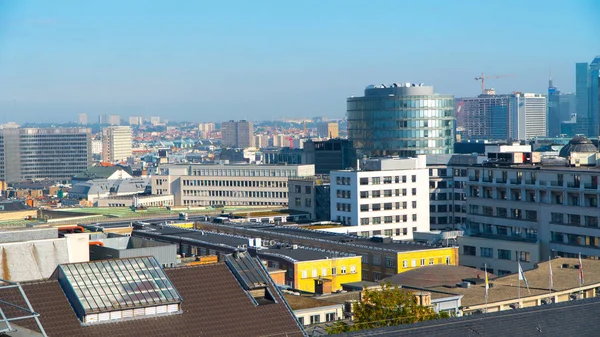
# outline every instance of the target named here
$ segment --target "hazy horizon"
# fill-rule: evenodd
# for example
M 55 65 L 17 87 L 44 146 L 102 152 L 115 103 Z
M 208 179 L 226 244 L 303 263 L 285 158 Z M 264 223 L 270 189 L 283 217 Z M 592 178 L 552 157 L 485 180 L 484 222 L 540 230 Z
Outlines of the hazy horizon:
M 500 94 L 515 91 L 546 93 L 550 69 L 556 86 L 563 92 L 574 92 L 576 62 L 588 62 L 600 53 L 600 2 L 594 0 L 564 1 L 506 1 L 489 3 L 477 1 L 431 1 L 409 2 L 335 0 L 327 1 L 308 0 L 295 2 L 261 1 L 246 2 L 236 1 L 207 2 L 199 1 L 158 2 L 140 1 L 8 1 L 0 2 L 0 122 L 76 122 L 78 113 L 87 113 L 89 121 L 96 122 L 98 114 L 118 114 L 122 116 L 161 116 L 171 120 L 218 121 L 233 119 L 266 120 L 320 116 L 339 118 L 344 116 L 347 96 L 361 95 L 366 85 L 397 82 L 421 82 L 435 86 L 435 92 L 463 97 L 479 95 L 481 84 L 473 79 L 483 72 L 487 75 L 515 74 L 507 78 L 486 81 L 486 86 L 495 88 Z

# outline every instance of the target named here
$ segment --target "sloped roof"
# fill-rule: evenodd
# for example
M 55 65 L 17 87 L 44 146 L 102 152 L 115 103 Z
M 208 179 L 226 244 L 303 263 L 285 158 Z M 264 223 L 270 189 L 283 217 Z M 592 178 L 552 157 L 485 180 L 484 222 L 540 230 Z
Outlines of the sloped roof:
M 569 336 L 598 336 L 598 326 L 594 323 L 600 315 L 600 297 L 587 299 L 513 310 L 509 310 L 485 314 L 472 315 L 455 318 L 445 319 L 373 329 L 341 334 L 335 336 L 357 337 L 376 336 L 384 337 L 399 336 L 474 336 L 478 335 L 483 336 L 554 336 L 558 337 Z
M 22 284 L 34 310 L 40 314 L 41 323 L 48 336 L 108 336 L 117 337 L 146 336 L 281 336 L 298 337 L 304 335 L 293 315 L 270 283 L 269 287 L 276 298 L 277 303 L 256 306 L 242 289 L 232 273 L 224 263 L 167 269 L 165 272 L 183 299 L 181 314 L 177 314 L 102 323 L 83 326 L 65 296 L 58 282 L 53 280 L 49 281 Z M 5 291 L 0 290 L 0 298 L 15 304 L 24 306 L 23 301 L 13 287 Z M 33 319 L 17 322 L 26 328 L 38 331 Z
M 582 136 L 577 136 L 569 141 L 569 143 L 562 148 L 559 153 L 559 156 L 566 158 L 570 156 L 572 152 L 587 153 L 595 153 L 599 151 L 593 144 L 590 140 Z
M 81 173 L 74 176 L 73 179 L 78 180 L 106 179 L 116 172 L 122 170 L 132 176 L 132 171 L 130 167 L 117 165 L 113 166 L 105 166 L 99 165 L 101 166 L 94 166 L 90 168 L 86 171 Z

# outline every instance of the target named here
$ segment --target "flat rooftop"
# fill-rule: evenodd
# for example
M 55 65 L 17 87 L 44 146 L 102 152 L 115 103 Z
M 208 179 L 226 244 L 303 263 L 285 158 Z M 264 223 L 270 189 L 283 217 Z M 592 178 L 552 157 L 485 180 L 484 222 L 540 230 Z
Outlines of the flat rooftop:
M 295 237 L 318 240 L 325 240 L 334 242 L 338 244 L 344 244 L 375 248 L 398 252 L 413 251 L 417 251 L 429 249 L 444 248 L 440 246 L 435 246 L 423 243 L 403 241 L 395 241 L 391 243 L 387 243 L 377 242 L 370 239 L 338 233 L 334 233 L 322 231 L 316 231 L 299 227 L 283 226 L 255 223 L 231 223 L 223 224 L 203 223 L 208 228 L 226 227 L 240 229 L 247 229 L 250 236 L 252 232 L 256 233 L 253 237 L 260 237 L 262 233 L 283 235 L 291 239 Z M 359 227 L 348 226 L 348 231 L 356 231 Z
M 262 249 L 257 251 L 258 256 L 266 254 L 277 254 L 286 256 L 298 262 L 328 259 L 332 258 L 349 257 L 356 256 L 339 252 L 333 251 L 323 251 L 302 247 L 297 248 L 276 248 Z

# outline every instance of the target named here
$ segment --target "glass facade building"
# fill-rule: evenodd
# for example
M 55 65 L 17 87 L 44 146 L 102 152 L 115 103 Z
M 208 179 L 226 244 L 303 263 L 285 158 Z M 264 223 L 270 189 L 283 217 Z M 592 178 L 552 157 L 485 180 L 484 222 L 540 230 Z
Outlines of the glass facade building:
M 399 84 L 395 83 L 391 85 L 367 86 L 364 97 L 348 97 L 347 104 L 348 138 L 353 142 L 360 155 L 375 156 L 415 156 L 419 154 L 448 154 L 453 152 L 455 123 L 454 106 L 454 96 L 435 94 L 433 87 L 407 83 Z

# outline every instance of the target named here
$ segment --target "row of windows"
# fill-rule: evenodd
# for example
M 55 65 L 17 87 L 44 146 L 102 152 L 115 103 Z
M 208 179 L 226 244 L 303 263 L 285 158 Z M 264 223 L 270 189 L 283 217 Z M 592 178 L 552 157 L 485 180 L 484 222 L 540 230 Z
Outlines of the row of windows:
M 581 226 L 598 228 L 598 216 L 583 216 L 576 214 L 571 214 L 557 213 L 551 212 L 551 223 L 566 225 Z
M 360 211 L 363 212 L 376 211 L 387 210 L 391 210 L 395 209 L 397 210 L 402 209 L 406 209 L 407 207 L 407 202 L 397 202 L 393 203 L 386 203 L 380 204 L 382 203 L 368 204 L 361 204 L 360 207 Z M 412 201 L 411 204 L 411 208 L 415 209 L 416 207 L 417 209 L 417 201 Z
M 364 177 L 360 178 L 360 185 L 367 185 L 371 184 L 374 185 L 378 185 L 382 183 L 384 184 L 401 183 L 399 182 L 406 183 L 407 181 L 407 176 L 385 176 L 383 177 Z M 414 182 L 413 183 L 417 181 L 417 176 L 415 175 L 411 175 L 411 182 Z
M 251 177 L 293 177 L 297 176 L 297 172 L 295 170 L 287 169 L 270 169 L 250 168 L 246 168 L 238 169 L 232 168 L 212 169 L 214 168 L 206 169 L 201 169 L 191 168 L 189 171 L 190 175 L 197 176 L 228 176 Z
M 326 277 L 330 275 L 334 276 L 337 275 L 343 275 L 348 273 L 353 274 L 357 273 L 355 264 L 348 266 L 340 266 L 338 271 L 338 267 L 326 268 L 320 268 L 320 275 L 318 269 L 312 269 L 310 278 Z M 307 269 L 300 272 L 303 279 L 309 278 Z M 331 274 L 327 273 L 330 271 Z
M 511 250 L 501 249 L 496 249 L 497 253 L 496 258 L 503 260 L 511 260 L 513 255 Z M 521 262 L 530 262 L 531 258 L 530 253 L 526 251 L 515 251 L 514 255 L 517 260 Z M 479 256 L 486 258 L 494 258 L 494 249 L 489 247 L 480 247 L 480 252 Z M 477 250 L 475 246 L 464 245 L 463 248 L 463 255 L 472 256 L 477 256 Z
M 551 231 L 551 241 L 557 243 L 572 245 L 576 246 L 591 247 L 596 248 L 600 247 L 600 238 L 595 236 L 590 236 L 573 234 L 567 233 L 557 232 Z
M 217 206 L 221 205 L 228 206 L 282 206 L 280 207 L 287 206 L 287 202 L 277 201 L 255 201 L 237 200 L 233 201 L 229 200 L 194 200 L 184 199 L 182 203 L 186 206 Z M 164 194 L 163 192 L 158 194 Z
M 367 238 L 373 236 L 378 236 L 383 234 L 384 236 L 389 237 L 395 236 L 408 235 L 408 228 L 397 228 L 391 229 L 380 230 L 354 232 L 348 233 L 351 235 L 363 237 Z M 369 263 L 367 255 L 362 255 L 363 263 Z M 415 232 L 417 231 L 417 227 L 412 227 L 412 231 Z
M 446 266 L 451 264 L 451 260 L 450 256 L 446 256 L 444 259 L 444 257 L 430 258 L 423 258 L 419 259 L 419 266 L 425 266 L 426 264 L 430 265 L 434 265 L 437 260 L 437 264 L 442 264 L 445 262 Z M 407 269 L 405 268 L 409 268 L 409 260 L 403 260 L 402 264 L 402 268 Z M 417 259 L 414 259 L 410 261 L 410 267 L 417 267 Z
M 407 196 L 407 190 L 405 187 L 404 189 L 384 190 L 362 191 L 360 193 L 360 197 L 361 199 L 370 198 L 368 197 L 374 198 L 398 196 Z M 417 196 L 417 189 L 412 187 L 411 191 L 411 195 L 415 196 L 416 194 Z
M 241 191 L 219 190 L 183 190 L 182 192 L 183 196 L 198 197 L 219 197 L 242 198 L 279 198 L 279 199 L 288 197 L 288 192 L 258 191 Z
M 245 187 L 268 188 L 287 188 L 287 181 L 274 181 L 262 180 L 260 181 L 250 180 L 192 180 L 184 179 L 182 182 L 183 186 L 196 186 L 219 187 Z M 157 179 L 157 185 L 159 180 L 163 179 Z
M 408 215 L 404 214 L 402 215 L 388 216 L 380 217 L 362 218 L 360 219 L 361 225 L 371 225 L 369 224 L 376 225 L 381 224 L 382 222 L 387 224 L 394 223 L 404 223 L 408 221 Z M 417 221 L 417 214 L 412 214 L 411 218 L 413 223 Z
M 518 209 L 499 207 L 485 206 L 473 205 L 469 205 L 469 214 L 477 215 L 490 216 L 513 219 L 531 221 L 538 221 L 538 212 L 534 210 L 524 210 Z
M 470 232 L 474 234 L 480 234 L 478 233 L 506 236 L 510 236 L 520 238 L 537 239 L 538 234 L 537 229 L 531 228 L 525 228 L 517 226 L 509 227 L 510 226 L 494 225 L 485 223 L 469 222 L 467 225 Z

